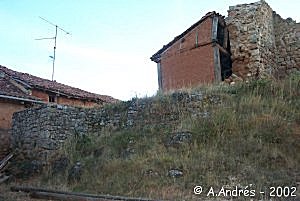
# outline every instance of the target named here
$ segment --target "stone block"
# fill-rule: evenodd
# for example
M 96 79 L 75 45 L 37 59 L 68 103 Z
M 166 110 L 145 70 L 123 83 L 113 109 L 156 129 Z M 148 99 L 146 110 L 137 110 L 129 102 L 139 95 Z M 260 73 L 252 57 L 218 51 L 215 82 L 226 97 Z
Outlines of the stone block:
M 254 34 L 250 36 L 249 41 L 251 43 L 257 43 L 258 41 L 258 36 Z

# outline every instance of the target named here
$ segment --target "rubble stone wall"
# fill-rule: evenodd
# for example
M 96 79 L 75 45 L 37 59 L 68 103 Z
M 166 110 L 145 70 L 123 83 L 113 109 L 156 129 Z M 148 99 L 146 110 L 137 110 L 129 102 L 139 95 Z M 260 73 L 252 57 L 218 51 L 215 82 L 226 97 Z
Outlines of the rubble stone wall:
M 232 60 L 232 67 L 233 73 L 245 79 L 256 77 L 264 78 L 272 75 L 285 74 L 289 69 L 296 68 L 300 69 L 299 64 L 300 32 L 299 34 L 300 26 L 296 22 L 290 19 L 284 20 L 280 16 L 273 12 L 272 8 L 263 0 L 249 4 L 241 4 L 229 7 L 228 14 L 226 21 L 228 27 L 231 46 Z
M 275 35 L 275 39 L 277 50 L 277 60 L 279 77 L 283 72 L 291 72 L 295 70 L 300 69 L 300 23 L 298 23 L 290 18 L 286 19 L 287 20 L 282 19 L 280 15 L 276 14 L 276 12 L 273 12 L 274 25 Z
M 17 152 L 19 156 L 22 155 L 20 159 L 27 158 L 38 158 L 42 160 L 47 160 L 47 155 L 52 151 L 58 149 L 60 143 L 64 142 L 64 140 L 73 135 L 77 132 L 85 131 L 87 129 L 86 126 L 81 124 L 85 122 L 85 113 L 80 113 L 81 109 L 63 106 L 55 108 L 55 106 L 42 106 L 39 108 L 31 108 L 20 112 L 14 113 L 13 118 L 13 124 L 11 137 L 11 141 L 12 149 Z
M 267 77 L 273 73 L 273 69 L 276 68 L 276 58 L 277 52 L 276 48 L 273 21 L 273 11 L 271 7 L 264 1 L 260 1 L 257 12 L 254 17 L 256 17 L 255 21 L 257 22 L 257 27 L 259 35 L 258 36 L 258 41 L 259 53 L 260 59 L 258 69 L 258 76 L 262 78 Z
M 12 137 L 11 141 L 13 150 L 17 152 L 20 160 L 37 160 L 47 163 L 56 150 L 62 147 L 66 140 L 75 135 L 101 135 L 106 132 L 111 130 L 126 129 L 141 125 L 158 126 L 167 124 L 169 125 L 180 121 L 180 115 L 189 114 L 196 116 L 202 115 L 207 117 L 207 112 L 202 111 L 201 102 L 217 103 L 219 99 L 216 97 L 207 97 L 201 94 L 191 94 L 179 92 L 173 94 L 168 98 L 159 99 L 155 100 L 151 99 L 139 99 L 107 106 L 103 108 L 77 108 L 69 106 L 51 105 L 45 105 L 38 108 L 31 108 L 14 114 L 13 118 Z

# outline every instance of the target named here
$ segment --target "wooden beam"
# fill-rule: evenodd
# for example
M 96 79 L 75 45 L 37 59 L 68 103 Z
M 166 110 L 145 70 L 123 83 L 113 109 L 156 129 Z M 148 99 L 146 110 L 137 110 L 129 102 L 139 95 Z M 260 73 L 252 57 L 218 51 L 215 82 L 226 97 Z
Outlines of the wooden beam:
M 10 178 L 10 176 L 2 175 L 0 178 L 0 184 L 4 182 L 8 179 Z
M 227 54 L 225 55 L 230 55 L 230 54 L 227 50 L 217 43 L 216 44 L 216 45 L 222 53 Z
M 11 154 L 7 155 L 2 161 L 1 159 L 0 166 L 0 170 L 1 170 L 6 166 L 8 162 L 13 156 L 13 154 Z
M 69 192 L 53 190 L 40 188 L 30 187 L 17 186 L 13 186 L 12 188 L 11 186 L 11 191 L 16 192 L 23 192 L 30 193 L 30 195 L 37 197 L 39 196 L 39 198 L 44 197 L 43 199 L 47 199 L 51 197 L 52 200 L 58 200 L 69 201 L 73 200 L 78 201 L 88 201 L 117 201 L 115 200 L 124 201 L 161 201 L 159 200 L 153 200 L 145 198 L 133 198 L 121 196 L 101 195 L 90 194 L 82 193 Z
M 216 45 L 214 46 L 213 46 L 214 62 L 214 80 L 215 78 L 214 82 L 217 83 L 221 82 L 222 80 L 221 73 L 221 69 L 220 54 L 219 49 Z
M 212 42 L 217 42 L 217 37 L 218 23 L 218 17 L 214 16 L 213 18 L 212 27 Z
M 163 91 L 163 84 L 162 79 L 163 79 L 162 75 L 161 62 L 158 62 L 157 65 L 158 80 L 158 84 L 160 92 L 162 89 Z
M 225 49 L 229 48 L 227 46 L 229 38 L 229 34 L 228 29 L 227 27 L 224 27 L 224 41 L 222 47 Z
M 109 200 L 101 198 L 93 198 L 80 196 L 74 195 L 63 194 L 57 193 L 39 192 L 34 192 L 30 193 L 30 195 L 31 198 L 40 199 L 52 200 L 65 201 L 112 201 L 110 200 Z

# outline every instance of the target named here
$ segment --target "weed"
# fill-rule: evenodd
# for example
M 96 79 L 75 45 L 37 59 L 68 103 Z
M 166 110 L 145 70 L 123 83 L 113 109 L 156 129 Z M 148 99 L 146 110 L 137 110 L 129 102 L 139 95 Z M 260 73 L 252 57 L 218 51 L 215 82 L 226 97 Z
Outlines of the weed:
M 169 94 L 148 98 L 134 100 L 138 104 L 145 104 L 148 113 L 142 113 L 143 118 L 149 118 L 149 124 L 140 124 L 128 129 L 116 131 L 104 131 L 96 136 L 89 135 L 77 136 L 66 144 L 63 153 L 69 157 L 72 162 L 79 161 L 84 164 L 84 171 L 81 182 L 69 185 L 65 183 L 62 184 L 76 191 L 122 195 L 177 200 L 196 200 L 200 198 L 192 195 L 194 185 L 201 185 L 206 188 L 212 186 L 220 188 L 224 185 L 231 186 L 245 186 L 253 183 L 258 190 L 268 186 L 296 185 L 300 167 L 300 146 L 299 139 L 300 115 L 299 84 L 300 76 L 295 75 L 284 80 L 260 80 L 228 86 L 206 86 L 202 88 Z M 176 130 L 188 130 L 192 135 L 191 142 L 174 147 L 166 147 L 163 142 Z M 177 169 L 183 172 L 183 177 L 173 178 L 168 175 L 170 169 Z M 154 121 L 153 114 L 170 119 L 170 124 Z M 109 106 L 115 111 L 124 109 L 127 103 L 120 103 L 116 106 Z M 189 101 L 193 94 L 198 94 L 202 101 L 196 102 Z M 47 182 L 51 183 L 56 177 L 49 176 Z M 171 120 L 173 114 L 175 121 Z M 100 150 L 100 155 L 95 153 Z

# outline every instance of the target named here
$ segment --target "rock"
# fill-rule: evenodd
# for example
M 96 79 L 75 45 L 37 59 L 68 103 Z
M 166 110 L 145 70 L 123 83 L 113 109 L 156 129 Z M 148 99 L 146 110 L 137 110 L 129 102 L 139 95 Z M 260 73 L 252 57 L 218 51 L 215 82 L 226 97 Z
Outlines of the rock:
M 249 42 L 252 43 L 257 43 L 258 39 L 256 35 L 251 35 L 253 36 L 250 36 Z M 253 47 L 253 49 L 254 49 L 254 48 Z
M 183 171 L 182 171 L 178 169 L 172 169 L 168 171 L 168 176 L 175 178 L 178 178 L 183 176 Z
M 189 131 L 181 131 L 179 132 L 173 133 L 171 137 L 169 138 L 165 144 L 167 147 L 170 146 L 176 147 L 180 145 L 181 144 L 187 144 L 191 143 L 192 139 L 192 133 Z
M 242 82 L 243 80 L 243 79 L 235 74 L 233 74 L 231 76 L 232 78 L 232 82 Z
M 121 154 L 122 157 L 126 159 L 130 159 L 135 153 L 135 149 L 130 147 L 127 147 Z
M 78 182 L 81 180 L 82 170 L 82 166 L 80 162 L 76 162 L 76 164 L 72 167 L 71 168 L 69 171 L 68 177 L 68 181 L 69 183 Z
M 203 98 L 203 93 L 201 92 L 192 92 L 190 96 L 191 100 L 194 101 L 201 101 Z
M 198 114 L 200 115 L 197 115 L 203 118 L 209 118 L 210 117 L 210 113 L 208 111 L 204 111 Z
M 159 176 L 159 173 L 151 169 L 147 170 L 144 172 L 145 177 L 146 176 L 153 177 L 155 177 Z
M 231 81 L 231 79 L 227 78 L 229 79 L 225 79 L 224 82 L 229 84 Z
M 129 117 L 126 124 L 128 127 L 132 127 L 134 124 L 134 120 L 130 118 Z
M 180 102 L 184 100 L 189 99 L 189 94 L 186 92 L 175 92 L 171 94 L 171 97 L 174 102 Z

